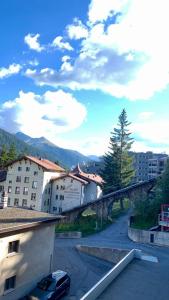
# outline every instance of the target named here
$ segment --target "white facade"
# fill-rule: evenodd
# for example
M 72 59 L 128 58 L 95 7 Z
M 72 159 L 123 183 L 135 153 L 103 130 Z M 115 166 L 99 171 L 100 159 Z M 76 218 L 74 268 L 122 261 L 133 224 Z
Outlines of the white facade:
M 52 265 L 54 244 L 55 230 L 55 225 L 49 225 L 36 229 L 32 230 L 28 230 L 25 232 L 16 234 L 12 234 L 12 233 L 8 236 L 0 237 L 0 272 L 1 276 L 0 285 L 0 300 L 17 300 L 29 293 L 31 289 L 35 287 L 37 282 L 50 273 L 53 269 Z M 16 242 L 18 243 L 18 248 L 16 252 L 9 253 L 9 245 Z
M 91 181 L 91 183 L 90 181 L 86 187 L 85 185 L 85 196 L 84 203 L 88 203 L 89 202 L 94 201 L 102 196 L 102 190 L 100 186 L 95 183 L 96 182 Z
M 51 195 L 51 190 L 49 190 L 50 186 L 49 182 L 52 177 L 60 176 L 60 172 L 53 172 L 47 171 L 42 167 L 35 163 L 30 160 L 23 159 L 8 166 L 7 176 L 4 185 L 4 189 L 8 194 L 8 206 L 20 206 L 32 208 L 39 211 L 49 212 L 50 199 Z
M 57 179 L 52 181 L 51 186 L 52 191 L 51 202 L 51 207 L 50 212 L 58 214 L 62 212 L 84 204 L 84 183 L 77 179 L 67 176 L 64 177 L 59 179 Z

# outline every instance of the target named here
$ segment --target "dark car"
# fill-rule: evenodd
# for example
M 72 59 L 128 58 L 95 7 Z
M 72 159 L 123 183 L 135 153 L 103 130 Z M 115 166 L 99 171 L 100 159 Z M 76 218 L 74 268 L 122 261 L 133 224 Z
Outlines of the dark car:
M 70 278 L 66 272 L 59 270 L 57 271 L 52 273 L 46 277 L 41 280 L 37 285 L 37 287 L 25 298 L 28 300 L 53 300 L 60 299 L 62 295 L 68 293 L 70 286 Z

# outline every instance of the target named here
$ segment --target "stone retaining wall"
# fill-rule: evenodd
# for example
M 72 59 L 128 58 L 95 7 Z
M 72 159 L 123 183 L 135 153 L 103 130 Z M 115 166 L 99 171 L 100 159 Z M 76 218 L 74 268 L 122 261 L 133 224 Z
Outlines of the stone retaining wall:
M 60 232 L 62 233 L 56 232 L 55 236 L 57 237 L 55 238 L 81 238 L 82 237 L 82 233 L 80 232 Z

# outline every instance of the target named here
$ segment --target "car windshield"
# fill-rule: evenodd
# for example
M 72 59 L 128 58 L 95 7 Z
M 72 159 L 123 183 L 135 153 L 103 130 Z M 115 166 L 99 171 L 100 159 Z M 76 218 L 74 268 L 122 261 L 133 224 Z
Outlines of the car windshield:
M 37 285 L 39 289 L 46 291 L 53 291 L 55 288 L 55 281 L 51 278 L 44 278 L 46 279 L 42 279 Z

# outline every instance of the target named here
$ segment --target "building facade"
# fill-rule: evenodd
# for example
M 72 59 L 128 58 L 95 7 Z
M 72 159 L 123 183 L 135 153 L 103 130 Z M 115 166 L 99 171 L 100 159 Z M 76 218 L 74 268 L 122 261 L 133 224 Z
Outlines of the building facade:
M 65 172 L 65 170 L 59 166 L 47 160 L 43 159 L 38 159 L 34 157 L 25 156 L 20 159 L 12 163 L 7 166 L 7 171 L 6 180 L 2 183 L 1 181 L 1 186 L 8 194 L 8 206 L 19 206 L 31 208 L 40 211 L 49 212 L 50 200 L 51 196 L 50 179 L 55 176 L 55 177 L 59 176 Z
M 0 300 L 17 300 L 29 293 L 43 277 L 47 276 L 50 272 L 54 271 L 53 260 L 53 255 L 55 235 L 55 223 L 59 222 L 59 217 L 31 210 L 20 208 L 11 208 L 7 207 L 7 208 L 0 209 L 0 219 L 4 221 L 0 225 L 0 272 L 1 276 L 0 285 Z
M 147 152 L 131 152 L 130 154 L 133 158 L 133 166 L 135 173 L 133 180 L 133 182 L 136 182 L 145 181 L 154 177 L 156 177 L 160 175 L 165 169 L 166 162 L 168 158 L 168 156 L 167 154 L 159 153 L 154 153 L 149 151 Z
M 88 182 L 84 180 L 72 175 L 73 174 L 65 174 L 63 176 L 51 179 L 51 189 L 52 193 L 51 200 L 51 205 L 50 212 L 53 213 L 60 213 L 63 211 L 65 211 L 81 205 L 84 204 L 85 192 L 85 188 L 88 184 Z

